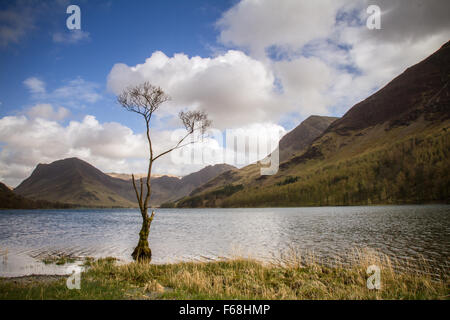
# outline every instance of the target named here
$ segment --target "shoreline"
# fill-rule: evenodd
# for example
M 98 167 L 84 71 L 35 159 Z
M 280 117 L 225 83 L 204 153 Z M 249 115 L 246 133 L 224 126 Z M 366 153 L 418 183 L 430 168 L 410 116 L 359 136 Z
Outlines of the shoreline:
M 416 203 L 413 202 L 409 203 L 387 203 L 383 204 L 377 203 L 369 204 L 337 205 L 306 205 L 298 206 L 294 205 L 290 206 L 282 206 L 284 205 L 277 206 L 270 205 L 272 206 L 235 207 L 231 206 L 225 207 L 220 206 L 214 207 L 198 206 L 200 207 L 152 207 L 152 209 L 179 209 L 183 210 L 190 209 L 266 209 L 275 208 L 279 209 L 288 208 L 317 208 L 350 207 L 372 207 L 395 206 L 421 206 L 444 205 L 450 205 L 450 202 L 440 201 L 430 201 L 432 202 Z M 21 209 L 17 208 L 0 208 L 0 212 L 5 211 L 21 211 L 25 210 L 30 211 L 40 211 L 45 210 L 56 211 L 65 210 L 63 211 L 82 210 L 121 210 L 134 209 L 139 210 L 139 207 L 73 207 L 69 208 L 25 208 Z

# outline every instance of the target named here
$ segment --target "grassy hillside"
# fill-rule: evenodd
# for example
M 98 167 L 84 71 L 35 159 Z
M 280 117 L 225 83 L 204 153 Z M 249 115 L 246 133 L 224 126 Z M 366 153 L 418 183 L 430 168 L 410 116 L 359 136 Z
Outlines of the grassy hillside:
M 408 137 L 396 143 L 368 150 L 357 156 L 326 161 L 314 160 L 288 169 L 273 177 L 261 178 L 243 187 L 240 183 L 225 187 L 236 192 L 220 192 L 224 187 L 180 201 L 179 207 L 205 206 L 210 207 L 220 206 L 225 207 L 293 206 L 340 205 L 390 204 L 435 202 L 450 202 L 450 168 L 448 164 L 448 158 L 450 154 L 450 128 L 448 124 L 414 137 Z
M 448 126 L 433 134 L 416 136 L 383 148 L 376 149 L 358 156 L 332 163 L 319 165 L 315 163 L 298 167 L 294 170 L 290 170 L 274 184 L 261 187 L 252 186 L 223 200 L 218 202 L 221 206 L 237 206 L 241 207 L 256 206 L 261 203 L 267 206 L 291 206 L 340 205 L 395 204 L 435 202 L 448 202 L 450 198 L 450 169 L 448 165 L 448 159 L 450 148 L 450 127 Z
M 314 140 L 322 135 L 331 123 L 337 120 L 339 118 L 319 116 L 310 116 L 282 138 L 279 143 L 279 150 L 280 162 L 288 160 L 297 153 L 305 151 Z M 195 196 L 201 193 L 210 192 L 215 192 L 219 189 L 224 188 L 232 184 L 239 185 L 243 185 L 251 183 L 252 181 L 260 176 L 260 166 L 257 162 L 256 164 L 251 164 L 241 169 L 231 168 L 230 170 L 216 176 L 216 177 L 201 185 L 191 192 L 190 196 Z

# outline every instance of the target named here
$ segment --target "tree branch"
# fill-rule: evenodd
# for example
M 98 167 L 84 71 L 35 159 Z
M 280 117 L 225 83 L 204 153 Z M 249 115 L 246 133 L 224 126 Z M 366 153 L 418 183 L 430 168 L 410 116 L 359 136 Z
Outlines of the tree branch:
M 182 146 L 179 145 L 185 140 L 185 139 L 191 135 L 191 133 L 188 133 L 173 147 L 161 153 L 155 157 L 153 158 L 153 162 L 154 161 L 164 155 Z
M 135 182 L 134 174 L 132 174 L 132 181 L 135 192 L 138 202 L 140 208 L 142 211 L 142 206 L 141 197 L 139 195 Z M 142 182 L 141 184 L 141 195 L 142 193 Z
M 143 183 L 144 184 L 142 177 L 140 180 L 140 193 L 137 189 L 134 174 L 132 177 L 133 185 L 142 215 L 144 219 L 148 219 L 148 215 L 147 211 L 151 194 L 151 174 L 153 161 L 174 150 L 196 142 L 183 143 L 189 136 L 195 133 L 199 129 L 203 135 L 211 122 L 207 117 L 206 113 L 202 111 L 194 111 L 180 112 L 179 116 L 182 121 L 187 133 L 175 146 L 154 157 L 150 132 L 150 122 L 152 115 L 159 107 L 163 103 L 171 99 L 160 87 L 154 86 L 147 81 L 139 85 L 125 89 L 117 98 L 118 103 L 127 110 L 142 115 L 146 122 L 146 136 L 149 146 L 149 162 L 147 174 L 146 187 L 147 189 L 144 197 Z M 152 219 L 155 212 L 152 212 Z
M 187 134 L 173 147 L 165 151 L 153 158 L 153 161 L 170 152 L 174 150 L 196 142 L 194 141 L 184 145 L 181 145 L 184 140 L 188 137 L 193 134 L 200 129 L 202 136 L 203 136 L 208 127 L 211 125 L 211 121 L 207 117 L 206 113 L 201 111 L 193 111 L 183 112 L 183 111 L 178 114 L 183 123 L 187 132 Z

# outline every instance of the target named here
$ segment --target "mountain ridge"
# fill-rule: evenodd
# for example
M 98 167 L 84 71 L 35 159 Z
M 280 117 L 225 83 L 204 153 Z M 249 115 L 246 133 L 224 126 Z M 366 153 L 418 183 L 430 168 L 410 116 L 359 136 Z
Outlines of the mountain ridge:
M 303 121 L 296 127 L 281 138 L 279 144 L 279 152 L 280 162 L 287 161 L 292 156 L 304 150 L 313 141 L 322 134 L 329 125 L 339 118 L 313 115 Z M 203 192 L 207 190 L 211 191 L 212 188 L 223 187 L 229 184 L 238 183 L 245 183 L 246 180 L 257 177 L 260 175 L 261 164 L 258 163 L 252 164 L 240 169 L 236 168 L 227 172 L 225 172 L 197 188 L 190 193 L 190 197 Z
M 414 65 L 409 67 L 402 73 L 396 77 L 382 88 L 364 100 L 358 103 L 347 111 L 344 116 L 331 125 L 326 132 L 335 131 L 339 131 L 344 134 L 348 130 L 362 130 L 368 127 L 383 123 L 389 120 L 395 120 L 405 113 L 423 104 L 423 100 L 417 99 L 413 93 L 419 91 L 425 94 L 424 100 L 431 101 L 434 97 L 434 95 L 447 87 L 450 80 L 450 56 L 448 52 L 450 49 L 450 40 L 434 53 L 420 62 Z
M 318 137 L 335 121 L 339 119 L 338 117 L 332 117 L 312 115 L 299 124 L 298 126 L 283 136 L 279 143 L 280 162 L 286 161 L 296 153 L 300 152 L 307 147 L 312 141 Z
M 138 207 L 131 181 L 109 176 L 85 161 L 77 158 L 66 158 L 47 164 L 38 164 L 32 174 L 14 189 L 15 193 L 31 200 L 41 200 L 64 203 L 75 205 L 93 207 Z M 177 199 L 191 192 L 196 186 L 205 182 L 217 174 L 235 167 L 223 164 L 205 167 L 197 172 L 192 173 L 180 179 L 175 177 L 163 176 L 152 179 L 152 186 L 151 205 L 159 205 L 164 202 Z

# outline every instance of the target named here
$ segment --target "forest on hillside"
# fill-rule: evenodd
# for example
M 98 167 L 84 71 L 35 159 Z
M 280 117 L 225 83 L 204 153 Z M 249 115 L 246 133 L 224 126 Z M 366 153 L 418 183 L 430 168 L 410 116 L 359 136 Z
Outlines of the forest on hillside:
M 176 206 L 181 207 L 259 207 L 282 206 L 329 206 L 352 205 L 428 203 L 450 201 L 450 168 L 447 163 L 450 149 L 450 133 L 448 128 L 442 128 L 439 132 L 426 136 L 416 136 L 383 148 L 375 149 L 355 157 L 330 164 L 323 164 L 319 163 L 311 165 L 295 175 L 290 175 L 273 185 L 261 187 L 257 186 L 230 186 L 210 192 L 181 200 Z

